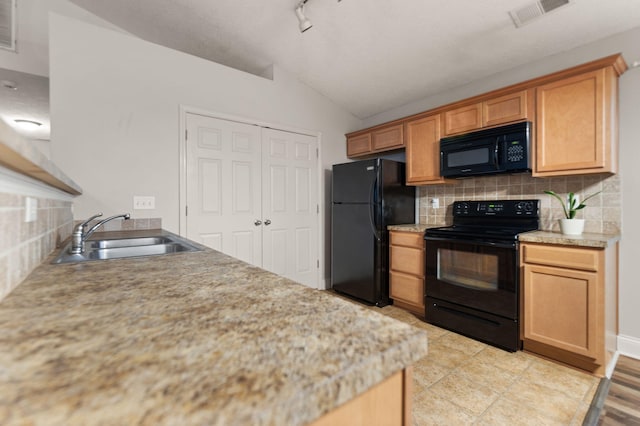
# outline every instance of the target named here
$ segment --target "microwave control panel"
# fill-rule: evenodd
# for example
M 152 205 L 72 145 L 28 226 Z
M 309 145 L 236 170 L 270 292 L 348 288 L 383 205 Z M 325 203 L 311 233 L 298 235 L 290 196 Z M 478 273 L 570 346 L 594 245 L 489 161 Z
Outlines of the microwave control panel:
M 512 141 L 508 143 L 506 150 L 506 158 L 508 162 L 519 162 L 525 159 L 526 148 L 525 144 L 521 141 Z

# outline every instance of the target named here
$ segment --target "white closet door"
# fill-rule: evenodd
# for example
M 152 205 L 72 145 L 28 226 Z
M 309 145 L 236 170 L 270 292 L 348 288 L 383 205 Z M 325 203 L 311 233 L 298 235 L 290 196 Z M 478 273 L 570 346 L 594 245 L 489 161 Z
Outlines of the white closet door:
M 318 278 L 318 249 L 317 174 L 317 138 L 305 135 L 271 129 L 262 128 L 262 208 L 264 221 L 263 234 L 263 268 L 313 288 L 317 288 Z
M 187 204 L 186 233 L 188 238 L 254 265 L 262 267 L 262 225 L 254 223 L 262 220 L 261 207 L 261 142 L 260 127 L 188 113 L 186 117 L 187 136 L 186 159 L 186 200 Z

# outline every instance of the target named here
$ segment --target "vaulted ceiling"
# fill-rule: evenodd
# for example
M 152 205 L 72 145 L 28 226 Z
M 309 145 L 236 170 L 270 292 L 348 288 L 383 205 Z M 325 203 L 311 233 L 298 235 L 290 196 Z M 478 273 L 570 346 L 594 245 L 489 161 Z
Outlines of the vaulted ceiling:
M 255 74 L 260 74 L 272 64 L 277 64 L 359 117 L 364 118 L 467 82 L 596 40 L 640 25 L 640 0 L 576 0 L 516 29 L 509 12 L 533 4 L 536 0 L 341 0 L 308 0 L 303 11 L 314 27 L 300 34 L 294 10 L 300 0 L 71 0 L 76 4 L 144 39 Z M 563 0 L 541 0 L 545 5 L 562 4 Z

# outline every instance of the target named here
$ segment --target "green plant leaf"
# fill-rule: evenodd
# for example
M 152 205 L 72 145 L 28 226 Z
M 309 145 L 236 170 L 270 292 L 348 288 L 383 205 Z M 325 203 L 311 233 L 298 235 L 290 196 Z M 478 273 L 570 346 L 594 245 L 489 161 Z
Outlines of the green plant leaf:
M 560 202 L 562 206 L 564 211 L 565 217 L 569 219 L 571 218 L 569 212 L 567 211 L 567 207 L 565 202 L 558 194 L 551 190 L 546 190 L 543 192 L 554 197 Z

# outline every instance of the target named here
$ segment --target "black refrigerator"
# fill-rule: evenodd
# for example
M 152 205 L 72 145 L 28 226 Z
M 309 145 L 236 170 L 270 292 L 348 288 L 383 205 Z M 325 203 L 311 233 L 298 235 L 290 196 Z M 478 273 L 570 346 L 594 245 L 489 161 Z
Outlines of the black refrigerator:
M 332 185 L 331 260 L 331 282 L 333 290 L 373 305 L 382 306 L 389 304 L 388 249 L 388 225 L 414 223 L 415 219 L 415 187 L 405 186 L 405 163 L 377 158 L 373 159 L 333 165 Z

